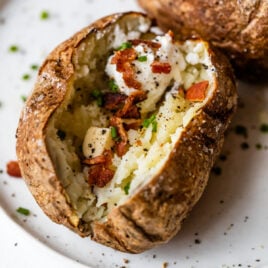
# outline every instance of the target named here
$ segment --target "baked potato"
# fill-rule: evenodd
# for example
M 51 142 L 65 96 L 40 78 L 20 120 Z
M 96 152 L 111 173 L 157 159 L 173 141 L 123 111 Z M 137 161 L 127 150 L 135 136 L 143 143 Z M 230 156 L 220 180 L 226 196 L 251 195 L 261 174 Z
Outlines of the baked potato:
M 237 93 L 232 70 L 226 58 L 218 52 L 213 52 L 207 43 L 201 40 L 176 41 L 172 31 L 158 36 L 157 30 L 147 16 L 141 13 L 130 12 L 111 15 L 101 19 L 77 33 L 73 37 L 59 45 L 47 58 L 40 69 L 35 87 L 22 112 L 17 131 L 17 155 L 22 174 L 32 194 L 42 209 L 54 222 L 65 225 L 83 237 L 90 236 L 93 240 L 121 251 L 138 253 L 168 241 L 178 232 L 184 219 L 200 197 L 206 185 L 210 171 L 223 143 L 224 133 L 236 108 Z
M 215 46 L 221 49 L 229 58 L 233 64 L 238 75 L 245 78 L 266 78 L 266 75 L 262 76 L 260 74 L 266 74 L 268 70 L 268 0 L 262 0 L 255 1 L 245 0 L 240 1 L 234 0 L 214 0 L 210 1 L 198 0 L 171 0 L 167 1 L 163 0 L 138 0 L 141 5 L 148 13 L 150 17 L 156 18 L 158 25 L 165 29 L 170 29 L 178 33 L 184 38 L 188 38 L 191 36 L 199 36 L 209 41 Z

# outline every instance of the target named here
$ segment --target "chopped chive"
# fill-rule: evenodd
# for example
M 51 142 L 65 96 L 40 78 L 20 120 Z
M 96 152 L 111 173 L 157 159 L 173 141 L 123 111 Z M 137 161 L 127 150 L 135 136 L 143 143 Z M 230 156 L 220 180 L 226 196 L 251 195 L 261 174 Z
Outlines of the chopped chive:
M 123 43 L 116 49 L 117 51 L 122 50 L 126 50 L 124 49 L 131 48 L 132 47 L 132 43 L 128 42 L 125 42 Z
M 37 66 L 39 65 L 33 64 L 31 65 L 31 69 L 35 71 L 38 70 L 39 67 Z
M 111 133 L 112 139 L 116 139 L 118 137 L 117 133 L 117 129 L 113 126 L 111 128 Z
M 62 141 L 64 140 L 66 136 L 66 132 L 59 129 L 58 129 L 56 133 L 59 139 Z
M 12 45 L 9 47 L 9 51 L 12 52 L 18 52 L 19 48 L 17 45 Z
M 92 91 L 91 94 L 92 96 L 96 98 L 102 95 L 101 91 L 97 89 L 96 89 Z
M 138 61 L 143 62 L 147 61 L 147 56 L 139 56 L 138 59 Z
M 144 127 L 148 128 L 150 124 L 150 120 L 149 119 L 145 119 L 143 122 L 142 126 L 143 124 L 143 128 Z
M 152 132 L 157 132 L 157 123 L 158 122 L 154 121 L 152 123 Z
M 103 99 L 101 95 L 99 98 L 98 96 L 97 100 L 96 98 L 97 104 L 100 108 L 103 104 Z
M 45 20 L 49 18 L 50 15 L 49 15 L 48 11 L 44 10 L 40 13 L 40 18 L 41 20 Z
M 96 100 L 97 102 L 97 104 L 100 108 L 103 104 L 103 99 L 102 92 L 100 90 L 96 89 L 92 91 L 91 94 Z
M 123 188 L 126 195 L 130 194 L 129 193 L 130 185 L 131 182 L 129 182 L 123 187 L 125 188 Z
M 118 92 L 118 88 L 119 88 L 117 84 L 116 84 L 114 80 L 110 80 L 108 84 L 110 89 L 111 89 L 111 91 L 115 93 Z
M 156 115 L 153 114 L 152 116 L 144 120 L 142 125 L 144 126 L 142 127 L 148 128 L 151 123 L 152 125 L 152 132 L 157 132 L 157 126 Z
M 26 102 L 27 98 L 25 95 L 21 95 L 21 100 L 24 102 Z
M 19 207 L 19 209 L 18 207 L 16 211 L 21 214 L 27 216 L 31 215 L 30 214 L 30 210 L 22 207 Z
M 268 124 L 262 124 L 260 127 L 260 131 L 264 133 L 268 133 Z
M 24 79 L 25 81 L 30 79 L 30 75 L 28 74 L 24 74 L 22 77 L 23 81 Z

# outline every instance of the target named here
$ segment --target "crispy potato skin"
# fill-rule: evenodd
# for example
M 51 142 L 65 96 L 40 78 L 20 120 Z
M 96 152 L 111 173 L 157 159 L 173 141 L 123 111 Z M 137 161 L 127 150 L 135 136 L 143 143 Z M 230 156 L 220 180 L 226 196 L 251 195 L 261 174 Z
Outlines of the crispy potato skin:
M 259 77 L 268 70 L 268 2 L 265 0 L 256 0 L 258 1 L 244 0 L 240 1 L 234 0 L 213 0 L 209 1 L 199 0 L 137 0 L 140 4 L 148 13 L 150 17 L 156 18 L 158 25 L 166 30 L 171 29 L 179 34 L 186 39 L 192 36 L 199 36 L 204 39 L 209 41 L 215 46 L 223 50 L 232 62 L 236 68 L 238 75 L 251 78 L 257 75 Z
M 95 223 L 93 230 L 94 234 L 93 239 L 104 244 L 117 248 L 118 250 L 135 253 L 139 253 L 151 248 L 159 244 L 165 243 L 175 235 L 179 230 L 184 219 L 198 200 L 206 187 L 210 171 L 222 146 L 224 138 L 224 133 L 236 108 L 236 100 L 237 96 L 235 83 L 232 71 L 228 61 L 220 52 L 211 52 L 212 60 L 217 70 L 217 78 L 218 76 L 217 88 L 207 105 L 192 120 L 184 131 L 173 152 L 165 166 L 146 186 L 141 189 L 131 198 L 127 202 L 113 210 L 108 217 L 108 221 L 104 223 Z
M 43 210 L 53 221 L 63 224 L 83 236 L 89 235 L 84 229 L 83 224 L 75 226 L 70 222 L 73 213 L 72 209 L 66 199 L 66 195 L 65 191 L 57 177 L 55 169 L 48 152 L 45 142 L 45 135 L 47 123 L 52 115 L 62 102 L 66 96 L 68 83 L 70 83 L 74 72 L 74 68 L 72 62 L 72 57 L 75 49 L 87 36 L 95 34 L 118 20 L 123 16 L 143 16 L 139 13 L 132 12 L 125 14 L 120 13 L 105 17 L 86 27 L 61 44 L 50 53 L 40 69 L 33 93 L 29 97 L 21 114 L 16 135 L 17 139 L 16 150 L 19 163 L 23 176 L 30 190 L 38 204 Z
M 193 119 L 186 128 L 164 168 L 147 184 L 122 205 L 114 209 L 108 216 L 108 220 L 103 223 L 96 222 L 92 224 L 92 239 L 98 242 L 121 251 L 136 253 L 142 252 L 159 244 L 165 243 L 177 233 L 183 220 L 200 197 L 207 183 L 210 170 L 221 148 L 225 131 L 236 108 L 237 96 L 235 82 L 230 64 L 222 54 L 216 51 L 210 54 L 217 73 L 216 89 L 208 102 Z M 106 17 L 87 27 L 59 46 L 50 54 L 40 69 L 37 81 L 34 90 L 22 112 L 17 131 L 17 154 L 22 174 L 29 188 L 40 207 L 54 221 L 66 226 L 82 236 L 88 236 L 89 232 L 84 227 L 82 222 L 74 226 L 71 221 L 73 210 L 66 197 L 66 193 L 58 177 L 46 145 L 46 126 L 52 115 L 63 101 L 67 93 L 68 84 L 72 82 L 74 71 L 72 60 L 73 53 L 79 44 L 88 36 L 104 29 L 124 16 L 144 16 L 142 13 L 134 13 L 117 14 Z

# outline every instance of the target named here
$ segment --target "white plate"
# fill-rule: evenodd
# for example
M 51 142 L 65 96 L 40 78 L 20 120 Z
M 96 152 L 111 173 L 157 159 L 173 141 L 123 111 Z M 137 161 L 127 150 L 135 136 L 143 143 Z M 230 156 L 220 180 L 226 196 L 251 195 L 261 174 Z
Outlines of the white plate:
M 239 82 L 240 106 L 231 126 L 244 125 L 247 129 L 248 137 L 244 137 L 231 130 L 227 136 L 223 152 L 227 159 L 218 161 L 217 166 L 221 167 L 222 173 L 218 175 L 212 175 L 204 195 L 184 224 L 180 233 L 168 244 L 138 255 L 124 254 L 94 243 L 87 238 L 83 239 L 67 229 L 52 222 L 45 216 L 35 202 L 22 180 L 11 178 L 5 172 L 5 165 L 10 160 L 15 158 L 15 133 L 20 111 L 23 105 L 21 95 L 29 95 L 37 73 L 29 68 L 33 64 L 40 64 L 52 48 L 78 30 L 101 16 L 120 11 L 139 10 L 135 0 L 80 0 L 72 1 L 56 0 L 52 1 L 30 0 L 21 1 L 17 0 L 2 1 L 0 3 L 0 83 L 1 87 L 0 100 L 2 104 L 0 111 L 0 153 L 0 169 L 4 170 L 0 177 L 0 203 L 6 214 L 0 208 L 1 234 L 8 240 L 0 244 L 0 263 L 5 263 L 5 267 L 14 267 L 14 256 L 19 256 L 19 251 L 15 245 L 16 241 L 28 241 L 23 245 L 28 247 L 28 252 L 33 252 L 33 256 L 40 256 L 39 268 L 52 263 L 61 263 L 64 268 L 75 264 L 68 259 L 93 267 L 162 267 L 163 263 L 168 263 L 168 267 L 263 267 L 268 264 L 268 215 L 267 211 L 268 197 L 268 134 L 261 132 L 259 128 L 262 123 L 268 124 L 268 85 L 251 85 Z M 15 209 L 20 206 L 30 209 L 31 215 L 27 217 L 19 215 Z M 40 20 L 40 12 L 47 10 L 50 16 L 47 20 Z M 21 267 L 30 267 L 29 260 L 24 263 L 25 257 L 17 260 Z M 19 46 L 19 51 L 11 54 L 8 50 L 12 44 Z M 22 80 L 24 73 L 31 76 L 29 80 Z M 250 145 L 248 149 L 241 149 L 241 143 Z M 256 144 L 262 144 L 262 149 L 256 149 Z M 3 254 L 3 249 L 8 250 L 9 254 Z M 42 245 L 46 245 L 55 252 L 47 249 Z M 68 258 L 59 257 L 59 252 Z M 31 234 L 26 236 L 25 231 Z M 30 237 L 36 238 L 40 243 Z M 36 263 L 34 258 L 32 264 Z

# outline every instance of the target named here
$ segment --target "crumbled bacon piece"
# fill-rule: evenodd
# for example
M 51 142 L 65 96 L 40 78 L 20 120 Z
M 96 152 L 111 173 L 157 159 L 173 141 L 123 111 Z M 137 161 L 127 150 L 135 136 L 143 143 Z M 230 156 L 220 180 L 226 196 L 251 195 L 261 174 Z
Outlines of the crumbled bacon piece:
M 115 143 L 116 152 L 119 157 L 123 156 L 127 151 L 128 147 L 128 137 L 125 129 L 124 128 L 122 119 L 118 117 L 115 116 L 110 119 L 110 125 L 116 127 L 120 140 Z
M 17 161 L 9 161 L 6 166 L 7 174 L 13 177 L 21 178 L 21 173 L 20 168 Z
M 148 40 L 145 40 L 136 39 L 129 41 L 133 44 L 132 45 L 136 46 L 140 44 L 144 44 L 151 48 L 152 49 L 158 49 L 162 46 L 161 45 L 160 43 Z
M 139 119 L 141 117 L 139 109 L 135 104 L 132 104 L 122 117 L 123 118 L 130 118 Z
M 128 49 L 117 51 L 111 61 L 111 64 L 116 64 L 116 69 L 117 71 L 122 73 L 124 81 L 128 87 L 133 88 L 138 90 L 141 89 L 141 83 L 135 79 L 135 73 L 132 65 L 130 64 L 136 59 L 137 55 L 137 52 L 132 48 L 128 48 Z
M 111 150 L 105 150 L 103 154 L 103 155 L 98 156 L 93 158 L 84 160 L 84 164 L 90 165 L 88 173 L 88 183 L 91 185 L 95 185 L 98 187 L 104 187 L 107 183 L 111 181 L 114 175 L 114 172 L 110 167 L 112 163 L 112 154 Z
M 106 93 L 104 96 L 104 108 L 108 109 L 109 110 L 116 110 L 120 109 L 123 105 L 125 100 L 127 99 L 127 95 L 126 95 L 119 93 Z
M 96 185 L 96 186 L 101 188 L 106 186 L 112 179 L 114 175 L 114 171 L 108 168 L 103 165 L 95 165 L 91 167 L 90 168 L 88 174 L 88 183 L 91 185 Z
M 173 42 L 174 40 L 174 35 L 173 31 L 169 30 L 167 33 L 172 39 Z
M 209 84 L 210 83 L 207 80 L 194 84 L 189 88 L 187 89 L 185 98 L 190 101 L 199 102 L 204 100 L 206 96 L 206 92 Z
M 84 161 L 85 164 L 92 165 L 101 164 L 106 162 L 106 158 L 105 155 L 100 155 L 92 158 L 86 159 Z
M 154 61 L 151 65 L 152 72 L 155 73 L 160 73 L 169 74 L 171 70 L 171 66 L 168 62 L 164 62 Z

